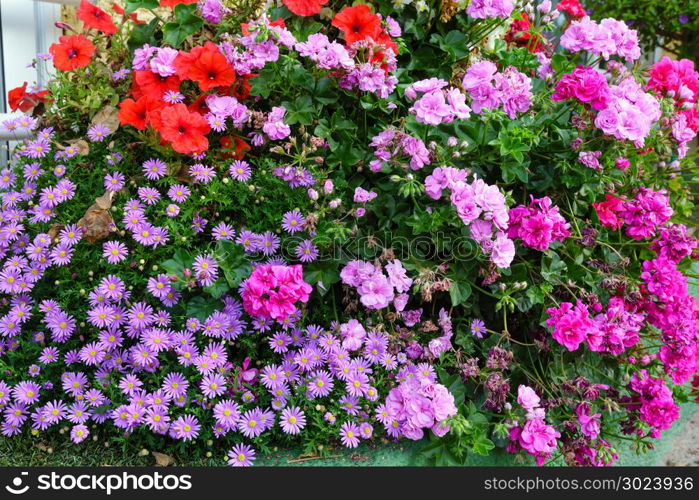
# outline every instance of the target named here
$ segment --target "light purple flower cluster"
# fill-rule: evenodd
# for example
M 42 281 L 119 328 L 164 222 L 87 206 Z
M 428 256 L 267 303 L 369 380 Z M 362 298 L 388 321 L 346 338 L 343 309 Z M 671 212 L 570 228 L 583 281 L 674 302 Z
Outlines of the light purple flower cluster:
M 221 132 L 226 130 L 226 119 L 230 117 L 235 128 L 241 129 L 248 120 L 250 116 L 248 108 L 234 97 L 211 94 L 206 99 L 206 104 L 209 110 L 205 117 L 213 130 Z
M 518 113 L 526 112 L 532 104 L 532 88 L 531 79 L 513 67 L 507 67 L 503 72 L 498 72 L 496 65 L 489 61 L 479 61 L 470 66 L 463 77 L 462 86 L 469 94 L 471 98 L 471 106 L 474 112 L 480 114 L 484 109 L 495 110 L 500 106 L 510 119 L 516 119 Z
M 611 18 L 605 18 L 599 24 L 588 17 L 584 17 L 571 23 L 560 39 L 560 45 L 573 52 L 584 51 L 601 56 L 606 60 L 613 55 L 617 55 L 630 62 L 639 58 L 641 54 L 636 30 L 630 29 L 624 22 Z
M 397 312 L 403 311 L 408 300 L 407 293 L 414 282 L 407 274 L 400 261 L 396 259 L 386 264 L 385 269 L 387 275 L 384 274 L 380 266 L 364 261 L 355 260 L 348 262 L 341 272 L 342 282 L 355 288 L 360 297 L 360 302 L 369 309 L 382 309 L 388 307 L 392 302 Z
M 426 147 L 423 141 L 404 132 L 393 128 L 388 128 L 373 137 L 369 145 L 375 149 L 374 154 L 375 159 L 370 161 L 369 166 L 372 171 L 377 172 L 381 170 L 387 164 L 393 164 L 402 165 L 405 159 L 413 170 L 418 170 L 431 163 L 430 156 L 430 152 Z
M 516 453 L 521 448 L 535 458 L 537 465 L 542 465 L 547 459 L 551 458 L 552 454 L 558 447 L 557 439 L 561 434 L 551 425 L 545 423 L 545 409 L 540 406 L 540 398 L 533 389 L 527 386 L 519 385 L 517 402 L 526 412 L 526 422 L 522 425 L 515 425 L 509 428 L 509 437 L 510 441 L 507 446 L 507 450 L 512 453 Z
M 415 82 L 406 88 L 405 95 L 409 100 L 416 100 L 408 112 L 415 115 L 417 121 L 423 123 L 434 126 L 451 122 L 456 118 L 464 120 L 470 116 L 471 109 L 466 104 L 465 95 L 458 89 L 453 87 L 447 90 L 445 88 L 449 82 L 435 78 Z M 418 99 L 417 94 L 424 94 Z
M 595 119 L 595 126 L 608 135 L 612 135 L 620 140 L 629 140 L 634 142 L 637 147 L 643 146 L 645 138 L 649 135 L 652 126 L 661 116 L 660 104 L 655 97 L 643 91 L 640 85 L 632 78 L 626 78 L 617 85 L 610 85 L 605 107 L 600 111 Z
M 513 11 L 513 4 L 512 0 L 472 0 L 469 4 L 466 10 L 467 14 L 472 18 L 481 19 L 497 17 L 503 19 L 507 19 Z
M 478 242 L 483 252 L 489 255 L 492 262 L 502 268 L 508 268 L 513 259 L 515 253 L 514 242 L 507 236 L 508 222 L 508 209 L 504 196 L 496 186 L 486 184 L 482 179 L 476 178 L 469 184 L 466 180 L 467 172 L 453 167 L 438 167 L 425 179 L 425 190 L 428 196 L 436 200 L 441 198 L 445 188 L 451 191 L 450 200 L 464 224 L 470 227 L 471 238 Z
M 443 385 L 436 383 L 436 376 L 433 370 L 429 369 L 424 371 L 418 370 L 413 377 L 403 381 L 390 391 L 386 399 L 385 406 L 387 417 L 384 417 L 394 429 L 395 437 L 406 437 L 413 440 L 420 440 L 424 435 L 424 429 L 429 429 L 437 436 L 442 436 L 448 432 L 450 427 L 446 421 L 457 413 L 453 395 Z

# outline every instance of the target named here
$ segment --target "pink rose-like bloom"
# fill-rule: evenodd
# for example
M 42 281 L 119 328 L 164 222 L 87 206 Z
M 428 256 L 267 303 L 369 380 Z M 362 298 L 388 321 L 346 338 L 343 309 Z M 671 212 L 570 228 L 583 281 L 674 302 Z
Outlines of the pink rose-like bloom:
M 262 129 L 272 140 L 280 140 L 285 138 L 290 135 L 290 128 L 283 120 L 284 116 L 286 112 L 286 108 L 282 106 L 277 106 L 272 108 Z
M 546 313 L 550 316 L 546 321 L 547 326 L 553 328 L 552 337 L 560 344 L 570 351 L 574 351 L 587 339 L 589 335 L 595 335 L 599 327 L 590 317 L 587 307 L 583 303 L 578 302 L 575 307 L 569 302 L 564 302 L 557 308 L 548 308 Z
M 532 388 L 524 385 L 519 385 L 518 390 L 518 394 L 517 401 L 519 405 L 523 408 L 527 410 L 531 410 L 538 407 L 540 403 L 540 398 Z
M 609 86 L 604 76 L 592 67 L 578 66 L 572 73 L 564 75 L 557 83 L 553 95 L 550 97 L 555 101 L 561 101 L 573 98 L 584 104 L 589 104 L 594 109 L 601 110 L 606 107 L 609 96 Z
M 307 302 L 312 288 L 303 278 L 301 265 L 286 266 L 265 264 L 257 267 L 246 281 L 242 295 L 244 308 L 249 314 L 277 320 L 284 320 L 297 311 L 296 302 Z
M 520 446 L 531 455 L 535 457 L 537 465 L 542 465 L 545 460 L 550 457 L 557 447 L 557 440 L 560 436 L 560 433 L 540 419 L 526 421 L 519 434 L 518 441 Z
M 394 298 L 394 291 L 388 279 L 380 271 L 371 276 L 368 280 L 364 281 L 357 287 L 357 291 L 360 295 L 360 300 L 363 305 L 370 309 L 381 309 L 387 307 Z
M 359 321 L 352 319 L 340 326 L 340 335 L 343 337 L 342 348 L 352 351 L 359 349 L 362 345 L 366 336 L 366 331 Z
M 570 234 L 568 230 L 570 226 L 560 214 L 558 207 L 552 205 L 550 198 L 546 197 L 538 199 L 532 198 L 529 206 L 518 206 L 509 211 L 508 237 L 516 239 L 521 239 L 524 246 L 541 250 L 547 250 L 553 241 L 563 241 Z
M 425 123 L 431 125 L 438 125 L 444 122 L 449 122 L 453 117 L 450 106 L 446 104 L 444 93 L 440 91 L 435 91 L 426 94 L 417 101 L 410 110 L 415 114 L 417 122 Z

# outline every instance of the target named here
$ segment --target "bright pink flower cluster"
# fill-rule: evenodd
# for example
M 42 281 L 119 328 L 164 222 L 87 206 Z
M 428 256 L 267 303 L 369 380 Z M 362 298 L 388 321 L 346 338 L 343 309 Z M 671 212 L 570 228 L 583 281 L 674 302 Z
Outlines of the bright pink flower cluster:
M 608 100 L 605 108 L 601 110 L 595 119 L 595 126 L 607 134 L 615 137 L 620 140 L 632 140 L 638 148 L 643 145 L 645 139 L 649 134 L 652 126 L 661 116 L 660 104 L 653 96 L 643 91 L 640 85 L 632 78 L 626 78 L 617 85 L 610 86 Z
M 244 283 L 242 295 L 244 309 L 249 315 L 279 320 L 283 320 L 298 311 L 295 304 L 299 301 L 307 303 L 312 287 L 303 280 L 302 265 L 294 265 L 290 266 L 265 264 L 258 266 Z
M 547 326 L 553 328 L 552 336 L 557 342 L 565 347 L 569 351 L 575 351 L 590 335 L 594 336 L 598 335 L 598 325 L 590 316 L 589 310 L 586 305 L 579 301 L 575 306 L 569 302 L 562 302 L 558 308 L 550 308 L 546 310 L 549 317 L 546 321 Z
M 640 341 L 639 332 L 645 321 L 644 315 L 633 311 L 624 301 L 621 297 L 612 297 L 609 302 L 604 312 L 595 317 L 599 329 L 591 331 L 586 338 L 589 349 L 595 352 L 604 352 L 614 355 L 619 355 L 627 348 L 632 347 Z M 601 309 L 601 305 L 597 306 Z
M 496 185 L 488 185 L 481 179 L 476 178 L 471 184 L 466 182 L 467 172 L 453 167 L 437 167 L 425 181 L 425 191 L 432 199 L 440 199 L 445 188 L 451 190 L 451 201 L 464 224 L 470 227 L 471 238 L 478 242 L 483 252 L 490 255 L 490 260 L 500 268 L 507 268 L 513 260 L 515 251 L 513 241 L 507 236 L 508 220 L 508 211 L 505 198 Z
M 551 457 L 552 453 L 557 449 L 557 439 L 561 435 L 553 426 L 548 424 L 543 419 L 533 419 L 527 421 L 522 427 L 518 426 L 510 427 L 509 432 L 510 442 L 507 447 L 507 450 L 513 453 L 518 450 L 517 446 L 521 447 L 530 455 L 535 457 L 537 465 L 543 465 L 546 460 Z
M 600 110 L 605 108 L 609 99 L 609 87 L 606 78 L 600 73 L 592 67 L 578 66 L 572 73 L 564 75 L 557 83 L 554 92 L 551 97 L 553 101 L 561 101 L 573 98 L 584 104 L 589 104 L 593 109 Z
M 442 436 L 449 431 L 449 426 L 443 422 L 457 413 L 453 395 L 443 385 L 436 383 L 436 376 L 433 371 L 425 375 L 418 371 L 415 377 L 406 380 L 391 390 L 386 399 L 385 406 L 393 425 L 398 427 L 399 435 L 414 440 L 420 440 L 424 434 L 423 429 L 431 429 L 435 435 Z
M 633 61 L 639 58 L 641 54 L 636 30 L 629 29 L 626 23 L 610 18 L 603 19 L 599 24 L 588 17 L 573 21 L 560 39 L 560 46 L 573 52 L 584 51 L 603 56 L 606 61 L 612 55 L 617 55 L 629 61 Z
M 659 431 L 668 429 L 674 421 L 679 418 L 679 408 L 674 402 L 671 390 L 666 385 L 664 380 L 651 377 L 646 370 L 641 370 L 640 372 L 633 375 L 629 386 L 630 389 L 638 393 L 634 400 L 635 402 L 640 403 L 639 415 L 641 420 L 654 428 L 651 432 L 651 435 L 656 438 L 660 435 Z M 635 409 L 632 405 L 631 409 Z
M 498 72 L 496 65 L 489 61 L 480 61 L 470 66 L 463 77 L 462 86 L 469 94 L 472 100 L 471 105 L 475 114 L 480 114 L 483 109 L 496 110 L 500 105 L 510 119 L 517 119 L 517 113 L 524 113 L 531 107 L 532 89 L 531 79 L 513 67 L 507 67 L 503 72 Z
M 605 201 L 593 205 L 603 226 L 616 230 L 626 223 L 626 234 L 637 241 L 654 236 L 658 227 L 666 223 L 674 213 L 669 203 L 669 198 L 664 190 L 654 191 L 648 188 L 641 187 L 633 199 L 626 201 L 608 194 Z
M 553 241 L 562 241 L 571 234 L 567 231 L 570 226 L 560 214 L 557 206 L 553 206 L 549 196 L 537 199 L 532 197 L 529 206 L 521 205 L 509 210 L 509 221 L 508 236 L 513 239 L 521 239 L 524 246 L 540 250 L 547 250 Z
M 687 59 L 677 60 L 672 60 L 666 56 L 652 66 L 649 73 L 648 88 L 673 97 L 679 105 L 686 102 L 691 103 L 696 103 L 699 96 L 699 72 L 695 71 L 693 61 Z

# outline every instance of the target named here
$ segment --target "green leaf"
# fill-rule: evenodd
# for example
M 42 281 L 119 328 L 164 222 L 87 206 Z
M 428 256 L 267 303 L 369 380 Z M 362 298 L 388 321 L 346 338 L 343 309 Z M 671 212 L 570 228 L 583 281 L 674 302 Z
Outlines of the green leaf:
M 318 261 L 304 266 L 304 281 L 312 285 L 319 283 L 322 283 L 323 287 L 318 287 L 319 291 L 323 296 L 332 285 L 340 281 L 340 275 L 338 270 L 339 266 L 339 262 L 335 261 Z
M 290 125 L 298 123 L 304 125 L 310 125 L 313 121 L 316 111 L 313 105 L 311 96 L 307 95 L 298 96 L 292 103 L 287 101 L 283 103 L 287 110 L 285 117 L 285 122 Z
M 471 285 L 467 282 L 460 282 L 455 280 L 451 282 L 449 291 L 451 300 L 453 306 L 459 305 L 466 301 L 471 294 Z
M 155 36 L 156 29 L 158 28 L 159 22 L 157 17 L 150 21 L 152 22 L 135 25 L 133 28 L 127 44 L 131 51 L 141 47 L 145 44 L 154 45 L 157 43 Z
M 472 451 L 477 454 L 484 456 L 488 456 L 491 450 L 495 449 L 495 444 L 489 439 L 484 435 L 479 435 L 474 441 L 472 447 Z
M 160 266 L 167 274 L 176 276 L 183 277 L 185 269 L 191 268 L 193 260 L 193 256 L 185 250 L 178 248 L 170 259 L 160 264 Z
M 252 266 L 248 259 L 242 246 L 229 241 L 223 240 L 218 243 L 216 251 L 217 260 L 227 282 L 230 287 L 237 287 L 242 281 L 248 277 L 252 271 Z
M 334 86 L 334 82 L 329 78 L 322 78 L 317 81 L 314 89 L 313 98 L 316 101 L 324 105 L 328 105 L 337 102 L 338 98 L 338 94 Z
M 124 9 L 126 14 L 130 14 L 140 8 L 147 9 L 155 9 L 159 7 L 159 0 L 124 0 L 125 2 Z
M 211 286 L 204 287 L 204 291 L 213 297 L 217 299 L 222 296 L 230 290 L 230 286 L 226 279 L 218 278 Z
M 187 317 L 193 317 L 198 319 L 203 322 L 214 312 L 216 311 L 217 303 L 219 301 L 212 300 L 209 298 L 198 296 L 190 300 L 187 304 L 186 313 Z
M 204 24 L 204 20 L 195 14 L 196 8 L 196 4 L 177 4 L 174 9 L 175 17 L 175 21 L 168 22 L 163 27 L 163 41 L 168 44 L 174 47 L 178 47 L 184 42 L 186 38 L 200 30 Z

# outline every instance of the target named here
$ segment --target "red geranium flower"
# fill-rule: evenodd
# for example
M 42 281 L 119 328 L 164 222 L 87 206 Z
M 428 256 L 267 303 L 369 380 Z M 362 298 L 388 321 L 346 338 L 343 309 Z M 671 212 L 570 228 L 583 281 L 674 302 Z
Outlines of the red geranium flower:
M 166 91 L 178 91 L 180 87 L 180 80 L 175 74 L 167 77 L 163 77 L 150 71 L 136 71 L 134 74 L 134 81 L 137 86 L 133 86 L 133 94 L 139 93 L 148 97 L 154 100 L 161 100 Z
M 616 214 L 620 211 L 624 209 L 624 201 L 610 194 L 605 194 L 605 201 L 591 204 L 595 209 L 601 224 L 605 227 L 616 230 L 622 226 L 623 222 Z
M 535 53 L 541 51 L 541 46 L 539 36 L 530 34 L 531 23 L 527 14 L 523 12 L 521 13 L 522 19 L 515 20 L 511 23 L 510 28 L 504 39 L 509 43 L 513 43 L 519 47 L 528 47 L 530 52 Z
M 239 137 L 224 136 L 219 141 L 222 151 L 221 155 L 223 158 L 227 158 L 239 160 L 243 159 L 245 155 L 251 148 L 249 144 Z
M 198 113 L 190 112 L 184 104 L 180 103 L 173 106 L 162 109 L 159 113 L 157 128 L 162 138 L 170 143 L 175 151 L 183 154 L 200 153 L 208 149 L 208 140 L 205 135 L 211 130 L 206 119 Z
M 150 120 L 149 115 L 165 106 L 163 102 L 158 100 L 154 100 L 144 96 L 136 100 L 128 98 L 120 103 L 120 109 L 118 113 L 119 122 L 123 125 L 128 124 L 139 130 L 145 129 Z
M 197 81 L 202 91 L 207 91 L 217 87 L 231 85 L 235 80 L 235 73 L 233 68 L 227 61 L 225 57 L 214 43 L 207 42 L 203 47 L 195 47 L 189 53 L 182 51 L 175 60 L 175 66 L 179 75 L 183 79 L 187 79 Z
M 322 6 L 326 4 L 328 0 L 283 0 L 283 4 L 294 14 L 305 17 L 314 15 L 320 12 Z
M 582 18 L 586 16 L 586 12 L 578 0 L 561 0 L 556 7 L 557 10 L 564 12 L 568 14 L 573 18 Z
M 45 90 L 37 92 L 26 92 L 27 82 L 24 82 L 22 86 L 11 90 L 8 93 L 8 102 L 10 107 L 13 112 L 19 110 L 25 113 L 27 112 L 41 102 L 44 102 L 49 94 L 49 91 Z
M 160 0 L 160 5 L 164 7 L 168 7 L 173 8 L 178 4 L 182 3 L 183 4 L 193 4 L 198 2 L 198 0 Z
M 53 64 L 58 70 L 65 71 L 71 71 L 77 68 L 88 66 L 95 51 L 95 46 L 82 34 L 69 36 L 65 35 L 59 38 L 59 43 L 55 43 L 50 46 L 49 51 L 53 56 Z
M 332 21 L 333 26 L 343 31 L 346 44 L 350 45 L 355 42 L 364 40 L 368 38 L 378 38 L 381 25 L 379 17 L 375 14 L 372 14 L 368 6 L 363 3 L 353 7 L 347 7 L 335 15 Z
M 90 3 L 86 0 L 81 0 L 80 5 L 76 12 L 77 16 L 87 27 L 96 29 L 101 32 L 110 35 L 116 33 L 117 28 L 113 22 L 111 16 L 98 7 Z

